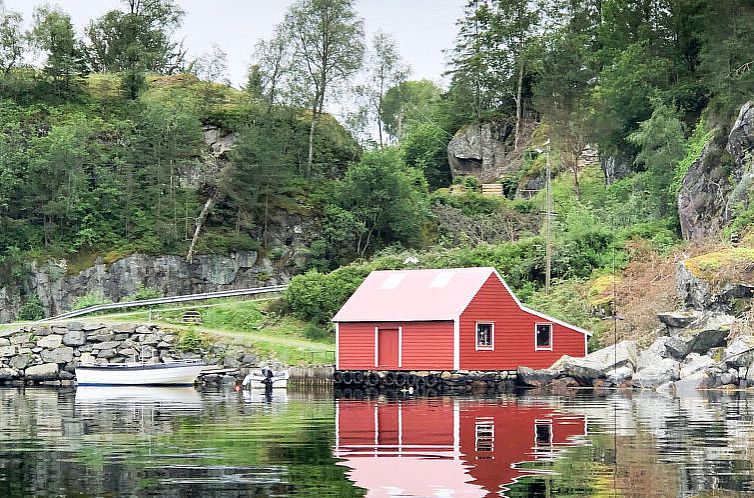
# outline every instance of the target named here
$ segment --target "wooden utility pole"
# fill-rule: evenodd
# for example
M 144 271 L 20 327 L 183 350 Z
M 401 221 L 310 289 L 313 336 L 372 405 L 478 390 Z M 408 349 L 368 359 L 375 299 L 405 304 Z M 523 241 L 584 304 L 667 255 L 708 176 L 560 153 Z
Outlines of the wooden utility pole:
M 545 230 L 546 246 L 545 293 L 549 295 L 551 279 L 552 242 L 552 203 L 551 180 L 550 155 L 550 140 L 548 139 L 546 143 L 547 147 L 546 155 L 546 174 L 545 197 Z

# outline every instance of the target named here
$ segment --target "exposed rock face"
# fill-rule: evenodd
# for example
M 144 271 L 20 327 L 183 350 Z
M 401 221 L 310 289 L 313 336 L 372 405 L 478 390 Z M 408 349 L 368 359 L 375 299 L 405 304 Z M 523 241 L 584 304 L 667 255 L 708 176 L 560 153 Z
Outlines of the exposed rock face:
M 682 234 L 687 239 L 696 240 L 717 232 L 727 219 L 726 206 L 726 200 L 731 188 L 728 177 L 728 172 L 721 164 L 722 151 L 717 143 L 711 141 L 704 148 L 700 156 L 689 168 L 683 179 L 678 195 L 678 211 Z
M 52 315 L 71 309 L 74 299 L 89 294 L 99 295 L 116 302 L 134 293 L 141 287 L 154 288 L 166 296 L 255 287 L 285 283 L 289 280 L 289 274 L 284 270 L 277 270 L 267 258 L 259 258 L 256 252 L 239 252 L 229 256 L 211 255 L 196 256 L 190 265 L 185 258 L 178 256 L 150 256 L 142 254 L 135 254 L 109 264 L 99 261 L 93 266 L 76 275 L 67 276 L 54 264 L 39 266 L 33 265 L 31 275 L 25 286 L 39 297 L 48 314 Z M 19 289 L 1 288 L 0 293 L 0 322 L 12 321 L 22 301 Z
M 213 156 L 218 157 L 222 157 L 227 152 L 234 147 L 237 140 L 237 137 L 235 133 L 229 133 L 216 126 L 210 125 L 206 125 L 203 129 L 203 136 L 205 143 L 209 146 Z
M 732 172 L 721 159 L 723 154 L 722 145 L 716 142 L 714 138 L 705 146 L 701 155 L 690 167 L 683 180 L 678 196 L 678 209 L 682 233 L 686 239 L 695 240 L 717 232 L 730 219 L 737 204 L 746 205 L 749 199 L 748 195 L 754 183 L 754 168 L 752 168 L 752 150 L 754 146 L 754 101 L 743 105 L 723 147 L 732 156 L 734 165 Z
M 622 155 L 611 155 L 609 156 L 600 157 L 599 162 L 605 178 L 605 183 L 609 185 L 616 181 L 621 179 L 628 175 L 631 172 L 632 160 Z
M 448 145 L 448 159 L 451 171 L 453 177 L 469 175 L 477 177 L 481 182 L 490 182 L 498 180 L 503 174 L 513 172 L 518 164 L 512 164 L 506 156 L 513 147 L 506 144 L 512 133 L 511 126 L 494 122 L 493 123 L 473 124 L 462 127 L 455 135 Z
M 712 285 L 704 279 L 696 276 L 688 267 L 686 261 L 678 263 L 676 270 L 676 284 L 679 297 L 687 308 L 698 310 L 705 310 L 728 311 L 736 300 L 742 299 L 747 300 L 754 298 L 754 285 L 750 282 L 728 282 L 722 288 L 714 289 Z

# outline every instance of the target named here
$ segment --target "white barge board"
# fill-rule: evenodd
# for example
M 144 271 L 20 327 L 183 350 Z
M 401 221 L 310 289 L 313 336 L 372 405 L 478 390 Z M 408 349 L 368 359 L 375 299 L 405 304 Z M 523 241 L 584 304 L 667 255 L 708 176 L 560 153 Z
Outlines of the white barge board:
M 207 366 L 202 362 L 176 362 L 174 363 L 135 364 L 81 365 L 76 368 L 76 379 L 79 386 L 107 386 L 130 385 L 153 386 L 192 386 L 200 373 Z

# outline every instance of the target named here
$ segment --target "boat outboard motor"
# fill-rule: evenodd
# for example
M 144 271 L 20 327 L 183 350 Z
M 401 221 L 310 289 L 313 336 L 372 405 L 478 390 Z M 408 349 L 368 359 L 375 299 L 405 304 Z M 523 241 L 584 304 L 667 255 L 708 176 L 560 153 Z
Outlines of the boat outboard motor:
M 267 367 L 263 367 L 261 370 L 262 374 L 263 374 L 264 378 L 261 382 L 269 386 L 271 386 L 273 381 L 273 377 L 274 375 L 271 369 Z
M 262 382 L 264 385 L 265 391 L 265 395 L 268 402 L 271 401 L 271 396 L 273 388 L 272 389 L 273 379 L 273 371 L 269 368 L 263 368 L 262 371 L 264 378 Z

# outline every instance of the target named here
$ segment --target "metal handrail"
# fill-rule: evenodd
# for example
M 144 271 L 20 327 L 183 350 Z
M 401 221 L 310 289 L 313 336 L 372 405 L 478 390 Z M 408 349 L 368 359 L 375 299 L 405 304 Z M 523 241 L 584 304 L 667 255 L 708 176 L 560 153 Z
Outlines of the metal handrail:
M 198 294 L 175 296 L 134 301 L 115 303 L 101 304 L 67 312 L 40 320 L 37 322 L 47 322 L 72 318 L 100 311 L 165 304 L 229 297 L 282 292 L 287 288 L 287 285 L 278 285 L 262 287 L 211 292 Z

